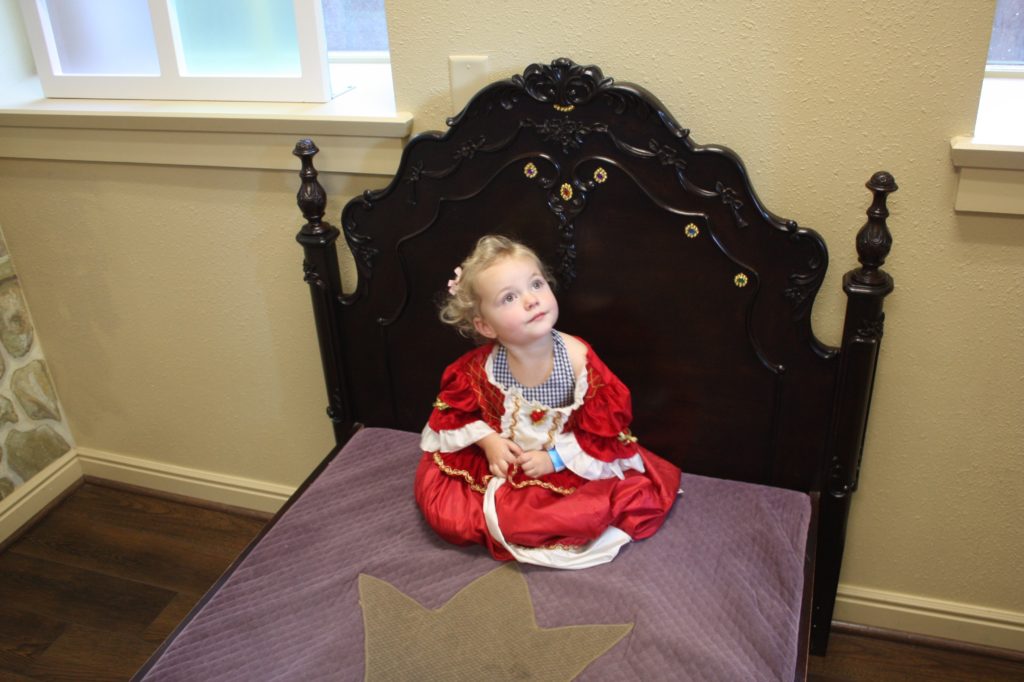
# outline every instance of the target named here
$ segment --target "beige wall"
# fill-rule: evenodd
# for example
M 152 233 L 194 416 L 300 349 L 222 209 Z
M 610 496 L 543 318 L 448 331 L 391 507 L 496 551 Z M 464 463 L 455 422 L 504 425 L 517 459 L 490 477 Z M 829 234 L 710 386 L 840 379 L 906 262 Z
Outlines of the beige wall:
M 280 483 L 297 484 L 329 448 L 332 436 L 326 420 L 314 331 L 310 319 L 308 286 L 302 281 L 301 250 L 293 239 L 301 222 L 294 196 L 299 181 L 295 174 L 214 169 L 0 160 L 0 209 L 11 252 L 18 266 L 72 430 L 79 446 Z M 340 196 L 366 184 L 353 178 L 331 188 Z
M 814 321 L 820 337 L 835 344 L 841 327 L 840 274 L 855 265 L 853 241 L 870 197 L 862 185 L 875 169 L 892 171 L 902 188 L 890 201 L 895 246 L 887 268 L 895 277 L 861 484 L 854 501 L 843 583 L 850 587 L 1014 612 L 1024 614 L 1020 574 L 1024 505 L 1023 416 L 1017 396 L 1024 370 L 1019 340 L 1024 332 L 1024 219 L 956 214 L 952 208 L 957 177 L 949 158 L 949 139 L 972 131 L 993 3 L 826 2 L 656 3 L 525 4 L 530 10 L 491 0 L 473 2 L 393 0 L 388 6 L 398 108 L 414 113 L 418 130 L 441 128 L 449 110 L 447 54 L 489 54 L 494 77 L 512 75 L 529 63 L 561 56 L 601 66 L 607 76 L 640 83 L 659 96 L 698 142 L 729 145 L 743 156 L 760 196 L 773 211 L 821 231 L 831 246 L 832 264 Z M 301 279 L 293 174 L 267 171 L 0 160 L 0 217 L 76 440 L 80 446 L 291 485 L 299 481 L 331 443 L 306 288 Z M 337 197 L 384 183 L 381 179 L 333 175 L 324 182 Z

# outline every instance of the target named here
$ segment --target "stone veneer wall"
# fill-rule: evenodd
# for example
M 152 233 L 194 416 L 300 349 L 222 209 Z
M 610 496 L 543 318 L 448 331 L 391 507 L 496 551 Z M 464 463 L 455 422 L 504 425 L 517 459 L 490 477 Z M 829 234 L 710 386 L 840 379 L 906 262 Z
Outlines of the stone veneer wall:
M 0 500 L 11 494 L 14 490 L 71 449 L 73 442 L 49 374 L 10 255 L 0 230 Z

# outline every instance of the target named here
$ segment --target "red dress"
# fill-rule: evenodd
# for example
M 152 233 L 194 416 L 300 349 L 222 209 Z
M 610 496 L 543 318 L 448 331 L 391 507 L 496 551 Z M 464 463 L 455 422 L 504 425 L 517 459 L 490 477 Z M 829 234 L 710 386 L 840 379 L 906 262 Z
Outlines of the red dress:
M 429 524 L 445 539 L 456 544 L 483 543 L 497 560 L 513 559 L 566 568 L 579 568 L 611 560 L 623 542 L 648 538 L 661 526 L 677 495 L 681 473 L 677 467 L 640 446 L 629 430 L 632 415 L 629 391 L 587 345 L 586 367 L 576 378 L 573 404 L 558 409 L 525 399 L 519 389 L 502 387 L 493 379 L 493 343 L 469 351 L 446 369 L 434 408 L 420 440 L 424 454 L 415 477 L 415 498 Z M 492 431 L 517 443 L 524 451 L 556 449 L 567 468 L 533 480 L 511 469 L 508 480 L 492 478 L 484 452 L 473 443 Z

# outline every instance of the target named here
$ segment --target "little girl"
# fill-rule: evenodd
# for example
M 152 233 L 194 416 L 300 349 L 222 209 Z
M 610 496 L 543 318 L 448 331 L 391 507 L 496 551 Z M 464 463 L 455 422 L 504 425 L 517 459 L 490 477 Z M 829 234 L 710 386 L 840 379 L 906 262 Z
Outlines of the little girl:
M 449 282 L 449 295 L 441 311 L 441 320 L 483 343 L 451 364 L 443 374 L 440 391 L 420 442 L 424 453 L 416 475 L 415 497 L 427 521 L 444 539 L 457 544 L 483 543 L 495 558 L 563 568 L 582 568 L 610 561 L 624 543 L 649 537 L 661 526 L 676 496 L 680 480 L 680 469 L 640 446 L 629 430 L 632 415 L 629 391 L 582 340 L 555 330 L 559 309 L 544 267 L 532 249 L 501 236 L 484 236 Z

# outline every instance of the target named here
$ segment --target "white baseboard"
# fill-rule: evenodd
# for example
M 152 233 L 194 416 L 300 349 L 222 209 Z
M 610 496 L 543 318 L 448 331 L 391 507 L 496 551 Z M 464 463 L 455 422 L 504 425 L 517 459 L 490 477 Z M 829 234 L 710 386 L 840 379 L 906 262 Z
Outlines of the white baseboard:
M 0 501 L 0 542 L 10 537 L 85 475 L 149 489 L 267 513 L 275 513 L 294 492 L 295 488 L 241 477 L 231 476 L 86 448 L 71 450 Z
M 833 618 L 845 622 L 1018 651 L 1024 651 L 1024 613 L 977 606 L 969 604 L 921 597 L 899 593 L 840 584 Z
M 79 481 L 83 476 L 76 452 L 72 449 L 16 489 L 0 502 L 0 542 L 4 541 L 24 526 L 68 489 Z
M 168 493 L 205 500 L 221 504 L 272 513 L 276 512 L 295 491 L 294 487 L 185 467 L 82 447 L 77 449 L 82 474 Z

